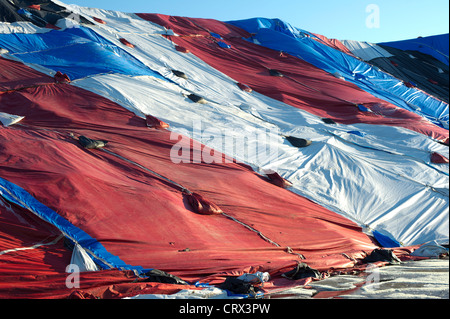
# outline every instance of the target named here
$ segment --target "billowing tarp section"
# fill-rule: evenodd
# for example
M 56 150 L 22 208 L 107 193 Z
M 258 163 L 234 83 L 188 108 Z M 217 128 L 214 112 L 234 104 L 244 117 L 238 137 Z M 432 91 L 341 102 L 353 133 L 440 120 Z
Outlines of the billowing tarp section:
M 382 45 L 395 48 L 403 50 L 418 51 L 430 55 L 434 57 L 438 60 L 448 65 L 449 65 L 449 33 L 439 35 L 424 37 L 419 37 L 415 39 L 411 39 L 399 41 L 386 42 L 378 43 Z
M 6 119 L 21 119 L 0 126 L 0 218 L 15 227 L 0 227 L 0 264 L 0 298 L 121 298 L 144 294 L 171 294 L 187 289 L 199 290 L 209 285 L 223 288 L 227 278 L 260 271 L 270 278 L 261 292 L 268 293 L 300 285 L 334 274 L 365 270 L 365 258 L 380 247 L 390 248 L 399 258 L 410 259 L 410 253 L 427 241 L 448 242 L 448 131 L 355 85 L 290 54 L 250 43 L 248 31 L 219 21 L 148 14 L 132 14 L 67 5 L 67 11 L 82 17 L 80 25 L 69 25 L 58 31 L 25 28 L 23 33 L 12 34 L 4 27 L 0 68 L 0 113 Z M 64 265 L 85 260 L 80 287 L 67 287 Z M 342 43 L 315 36 L 324 45 L 352 54 Z M 306 265 L 312 271 L 305 278 L 287 275 Z M 59 52 L 65 47 L 59 42 L 79 49 L 80 55 Z M 37 232 L 24 233 L 29 215 Z M 34 268 L 40 280 L 24 285 Z M 167 272 L 161 283 L 155 273 Z
M 231 21 L 227 23 L 240 27 L 253 34 L 248 40 L 278 51 L 286 52 L 302 59 L 332 74 L 337 74 L 366 91 L 397 106 L 416 113 L 436 124 L 448 128 L 448 104 L 432 97 L 418 90 L 407 86 L 401 81 L 341 51 L 329 46 L 321 40 L 316 40 L 314 36 L 305 31 L 295 28 L 286 23 L 276 19 L 255 18 L 246 20 Z

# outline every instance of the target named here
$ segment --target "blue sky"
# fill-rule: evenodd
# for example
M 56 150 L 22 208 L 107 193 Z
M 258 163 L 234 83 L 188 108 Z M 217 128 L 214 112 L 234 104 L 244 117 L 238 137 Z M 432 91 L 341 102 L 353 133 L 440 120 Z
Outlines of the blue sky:
M 308 0 L 285 0 L 281 1 L 269 0 L 225 0 L 221 1 L 211 0 L 130 0 L 61 0 L 65 3 L 128 12 L 158 13 L 179 16 L 218 19 L 222 21 L 243 19 L 256 17 L 279 18 L 295 26 L 308 31 L 325 35 L 330 38 L 358 40 L 362 41 L 377 42 L 400 40 L 445 33 L 449 33 L 449 0 L 443 0 Z

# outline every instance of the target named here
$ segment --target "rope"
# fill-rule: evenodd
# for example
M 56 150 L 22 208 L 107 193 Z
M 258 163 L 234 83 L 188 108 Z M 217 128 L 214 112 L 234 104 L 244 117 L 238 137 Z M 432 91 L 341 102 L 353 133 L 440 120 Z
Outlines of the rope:
M 35 249 L 42 246 L 47 246 L 55 244 L 61 239 L 65 236 L 62 234 L 60 234 L 57 238 L 52 241 L 47 243 L 41 242 L 31 246 L 27 247 L 22 247 L 9 249 L 2 251 L 0 251 L 0 255 L 4 255 L 5 254 L 19 251 L 30 250 Z

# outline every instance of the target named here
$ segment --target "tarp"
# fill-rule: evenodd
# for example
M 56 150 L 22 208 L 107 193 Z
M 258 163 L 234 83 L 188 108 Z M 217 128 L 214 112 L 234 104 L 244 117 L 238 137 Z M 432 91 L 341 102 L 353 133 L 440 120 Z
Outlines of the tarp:
M 448 90 L 449 84 L 449 66 L 443 63 L 431 56 L 417 51 L 406 51 L 387 46 L 383 46 L 365 42 L 357 41 L 343 40 L 342 42 L 352 51 L 354 55 L 390 74 L 410 85 L 422 90 L 427 93 L 448 103 L 449 99 L 449 94 Z
M 41 28 L 57 28 L 56 25 L 59 20 L 67 18 L 70 19 L 74 18 L 71 12 L 65 9 L 65 7 L 49 0 L 0 0 L 0 21 L 17 26 L 17 22 L 30 22 L 35 26 Z M 93 23 L 83 17 L 77 17 L 78 20 L 83 23 L 88 25 Z
M 359 57 L 365 61 L 369 61 L 376 58 L 383 57 L 387 58 L 393 56 L 392 54 L 385 50 L 381 47 L 375 44 L 367 42 L 350 40 L 342 40 L 341 43 L 351 51 L 355 56 Z
M 8 28 L 3 28 L 10 46 L 0 59 L 0 112 L 22 120 L 9 126 L 0 125 L 0 218 L 18 226 L 13 229 L 0 228 L 0 250 L 7 264 L 0 288 L 0 297 L 51 298 L 120 298 L 143 294 L 175 293 L 185 289 L 201 289 L 195 281 L 219 286 L 227 277 L 267 270 L 272 280 L 263 287 L 268 292 L 304 284 L 312 279 L 290 280 L 281 276 L 303 262 L 327 276 L 361 267 L 362 259 L 380 245 L 415 245 L 431 240 L 448 243 L 448 163 L 434 163 L 433 154 L 448 159 L 448 131 L 424 120 L 418 115 L 395 106 L 294 56 L 248 42 L 249 32 L 219 21 L 155 15 L 139 15 L 67 5 L 67 12 L 78 13 L 93 24 L 42 33 L 37 29 L 26 28 L 26 34 L 8 34 Z M 71 262 L 73 245 L 91 257 L 102 270 L 82 273 L 82 288 L 68 289 L 62 267 Z M 145 282 L 145 271 L 154 268 L 179 276 L 191 285 L 169 285 Z M 59 54 L 58 36 L 62 42 L 82 48 L 82 57 L 68 56 L 55 64 L 46 64 Z M 43 234 L 22 242 L 19 230 L 28 214 L 36 220 L 34 228 Z M 270 171 L 279 174 L 293 186 L 285 190 L 269 178 Z M 86 149 L 80 141 L 82 136 L 102 142 L 100 149 Z M 88 56 L 98 54 L 100 61 L 96 69 L 90 69 Z M 397 256 L 406 257 L 415 247 L 395 248 Z M 291 136 L 310 142 L 303 149 L 293 144 Z M 322 43 L 346 51 L 340 43 L 323 38 Z M 26 285 L 33 268 L 40 279 Z M 29 50 L 19 53 L 26 46 L 41 46 L 36 54 Z M 236 140 L 231 150 L 224 139 L 231 135 Z M 48 44 L 54 49 L 47 57 L 41 49 Z M 102 50 L 112 50 L 122 58 L 112 58 Z M 51 230 L 50 241 L 42 241 L 47 229 Z M 36 253 L 34 259 L 22 258 L 26 253 Z M 259 146 L 255 153 L 249 152 L 252 146 Z
M 167 28 L 171 28 L 178 34 L 186 36 L 172 37 L 171 40 L 182 46 L 190 49 L 192 53 L 199 57 L 210 65 L 231 77 L 236 81 L 247 84 L 255 91 L 322 117 L 328 117 L 340 123 L 364 123 L 402 126 L 433 136 L 439 131 L 445 136 L 448 131 L 444 129 L 440 130 L 436 125 L 420 120 L 418 116 L 374 96 L 362 90 L 351 82 L 342 80 L 292 55 L 285 55 L 281 56 L 279 51 L 260 46 L 243 39 L 243 37 L 249 37 L 249 33 L 228 23 L 205 19 L 195 19 L 195 25 L 186 18 L 178 17 L 174 19 L 168 16 L 152 14 L 139 14 L 139 16 L 161 25 Z M 232 44 L 233 49 L 227 50 L 218 49 L 214 46 L 215 41 L 205 37 L 193 37 L 187 36 L 192 34 L 209 35 L 206 30 L 227 36 L 227 41 Z M 269 69 L 275 69 L 281 72 L 285 77 L 270 77 Z M 373 112 L 363 112 L 358 109 L 357 104 L 365 104 Z M 338 58 L 329 57 L 326 63 L 337 63 Z M 407 125 L 409 118 L 416 124 L 411 126 Z M 448 104 L 441 102 L 439 104 L 448 110 Z M 347 65 L 346 60 L 341 60 L 339 65 Z M 288 40 L 278 39 L 277 43 L 284 43 Z M 428 96 L 429 103 L 433 104 L 433 98 Z M 371 85 L 371 89 L 378 89 L 377 85 Z
M 370 62 L 407 83 L 420 89 L 448 103 L 449 99 L 449 66 L 426 54 L 415 51 L 405 51 L 385 46 L 385 49 L 393 54 L 389 59 L 381 58 L 375 59 Z
M 7 0 L 0 0 L 0 21 L 9 23 L 13 22 L 24 21 L 28 21 L 25 17 L 21 16 L 17 11 L 20 9 L 9 1 Z
M 418 51 L 430 55 L 434 57 L 445 64 L 449 65 L 449 33 L 437 35 L 424 37 L 419 37 L 415 39 L 411 39 L 398 41 L 384 42 L 378 44 L 403 50 Z
M 46 33 L 30 34 L 0 34 L 0 46 L 8 51 L 11 56 L 19 58 L 24 62 L 40 65 L 55 71 L 59 71 L 68 75 L 71 80 L 102 73 L 121 73 L 131 75 L 150 75 L 162 78 L 159 74 L 151 70 L 117 46 L 104 39 L 86 27 L 79 27 L 75 28 L 69 28 L 62 31 L 58 31 L 54 30 Z
M 310 152 L 312 157 L 318 151 L 314 148 L 305 150 L 302 157 L 294 159 L 292 151 L 278 135 L 272 137 L 262 149 L 267 150 L 275 149 L 279 154 L 271 154 L 263 161 L 245 157 L 246 147 L 258 142 L 256 138 L 243 144 L 241 149 L 233 150 L 222 146 L 224 132 L 240 132 L 241 127 L 247 127 L 260 133 L 266 129 L 273 128 L 273 123 L 295 134 L 308 135 L 319 141 L 330 141 L 323 145 L 329 147 L 342 156 L 345 148 L 333 142 L 335 136 L 327 132 L 329 128 L 319 119 L 312 117 L 269 99 L 265 99 L 261 96 L 244 94 L 232 80 L 223 78 L 215 70 L 204 65 L 189 55 L 180 55 L 169 41 L 164 42 L 162 38 L 130 36 L 142 48 L 146 48 L 146 54 L 136 53 L 147 65 L 160 60 L 159 55 L 166 57 L 173 69 L 182 69 L 189 77 L 189 81 L 179 80 L 177 84 L 199 93 L 209 101 L 206 105 L 202 106 L 202 114 L 183 95 L 183 90 L 172 84 L 163 85 L 156 80 L 140 78 L 131 80 L 118 75 L 97 77 L 77 81 L 76 85 L 114 99 L 137 114 L 153 114 L 170 123 L 172 129 L 189 135 L 195 139 L 201 139 L 202 129 L 196 128 L 194 123 L 199 122 L 215 130 L 207 130 L 207 136 L 202 141 L 214 148 L 233 155 L 258 169 L 262 168 L 272 160 L 276 163 L 285 163 L 282 168 L 283 174 L 293 180 L 294 185 L 301 194 L 307 194 L 316 201 L 343 212 L 357 220 L 362 225 L 378 225 L 377 220 L 383 220 L 381 216 L 397 203 L 398 199 L 386 200 L 387 196 L 379 194 L 385 206 L 374 213 L 375 209 L 361 204 L 365 199 L 364 190 L 356 187 L 341 187 L 354 177 L 339 173 L 339 178 L 334 178 L 331 183 L 324 180 L 315 179 L 315 183 L 304 186 L 299 169 L 309 161 L 303 155 Z M 430 158 L 427 150 L 420 155 L 411 149 L 424 142 L 413 141 L 408 151 L 402 149 L 412 137 L 397 130 L 388 133 L 389 129 L 385 127 L 364 126 L 361 135 L 369 134 L 356 142 L 348 132 L 362 129 L 344 126 L 338 136 L 348 143 L 369 146 L 369 152 L 377 149 L 383 153 L 415 154 L 420 161 L 413 166 L 418 169 L 414 174 L 398 171 L 399 163 L 404 161 L 406 157 L 386 160 L 382 165 L 387 172 L 395 171 L 396 175 L 385 179 L 379 167 L 371 170 L 375 180 L 384 180 L 384 186 L 388 190 L 387 184 L 393 183 L 391 187 L 405 190 L 401 197 L 407 198 L 414 195 L 409 187 L 393 186 L 399 182 L 398 176 L 410 175 L 418 184 L 417 192 L 425 185 L 429 184 L 430 180 L 416 179 L 431 168 L 428 176 L 436 176 L 436 182 L 446 176 L 435 175 L 435 168 L 425 167 Z M 408 244 L 434 237 L 441 232 L 443 241 L 447 237 L 444 224 L 442 231 L 430 230 L 429 235 L 423 233 L 424 228 L 419 226 L 413 230 L 401 223 L 391 230 L 398 240 Z M 420 215 L 445 214 L 447 203 L 445 197 L 438 200 L 440 209 L 425 206 L 415 212 Z M 360 153 L 364 160 L 347 167 L 350 172 L 372 161 L 373 157 Z M 341 199 L 338 204 L 329 193 L 329 189 L 340 189 L 347 194 L 339 197 L 350 199 L 345 201 Z M 101 16 L 110 27 L 119 28 L 113 17 L 105 12 Z M 207 79 L 207 83 L 214 83 L 214 86 L 204 87 L 199 80 Z M 446 189 L 445 181 L 434 185 L 438 188 Z M 351 194 L 361 196 L 359 201 L 351 200 Z M 157 43 L 158 51 L 150 49 L 152 43 Z M 382 141 L 375 142 L 370 136 L 379 138 L 385 136 Z M 307 125 L 311 127 L 310 131 L 297 129 Z M 312 185 L 317 185 L 322 191 L 312 191 Z M 211 52 L 216 57 L 224 58 L 219 52 Z M 438 152 L 448 153 L 443 145 Z M 240 78 L 244 83 L 248 83 L 248 79 Z M 220 24 L 212 31 L 219 31 Z M 357 178 L 350 183 L 358 184 Z M 414 219 L 414 214 L 409 214 L 409 218 Z M 397 165 L 388 166 L 389 161 Z M 356 154 L 354 148 L 349 154 Z M 404 167 L 408 167 L 413 164 L 409 162 Z M 333 157 L 324 156 L 328 161 Z M 194 21 L 198 25 L 204 21 Z M 148 103 L 153 98 L 156 103 Z M 399 137 L 394 142 L 392 136 Z M 319 162 L 322 157 L 314 157 Z M 171 40 L 178 42 L 178 37 Z M 249 112 L 250 118 L 243 111 Z M 387 146 L 392 141 L 395 145 Z M 123 89 L 128 83 L 128 89 Z M 245 120 L 239 118 L 245 115 Z
M 306 61 L 332 74 L 337 73 L 346 80 L 356 85 L 362 89 L 401 108 L 417 113 L 438 125 L 448 128 L 448 104 L 432 97 L 416 89 L 405 86 L 403 82 L 341 51 L 329 46 L 321 41 L 316 40 L 305 31 L 297 29 L 278 19 L 255 18 L 246 20 L 228 21 L 232 25 L 238 26 L 253 34 L 248 37 L 248 41 L 255 41 L 259 44 L 272 49 L 289 53 Z
M 16 114 L 25 116 L 22 126 L 0 129 L 0 139 L 2 147 L 0 173 L 9 192 L 20 186 L 33 198 L 49 208 L 57 219 L 64 218 L 69 229 L 76 227 L 93 238 L 108 252 L 132 267 L 160 268 L 193 281 L 203 277 L 222 274 L 253 269 L 266 270 L 275 274 L 296 264 L 300 254 L 315 268 L 325 270 L 332 265 L 337 268 L 350 266 L 352 262 L 344 254 L 357 256 L 376 247 L 368 236 L 353 222 L 287 190 L 277 187 L 245 165 L 234 163 L 222 163 L 174 164 L 170 158 L 170 150 L 176 142 L 170 139 L 170 131 L 150 130 L 143 120 L 111 101 L 68 84 L 51 84 L 0 94 L 1 111 L 15 109 Z M 178 185 L 199 193 L 221 207 L 227 215 L 207 216 L 194 214 Z M 85 151 L 68 133 L 82 134 L 109 141 L 107 150 Z M 78 243 L 84 247 L 93 240 L 82 240 Z M 68 230 L 58 222 L 53 222 L 62 231 Z M 16 147 L 32 140 L 25 149 Z M 310 233 L 311 228 L 321 229 L 320 233 Z M 95 249 L 90 249 L 94 256 L 99 257 Z M 188 148 L 192 142 L 187 140 Z
M 67 246 L 65 238 L 55 226 L 44 222 L 28 210 L 5 200 L 0 195 L 0 295 L 2 299 L 22 299 L 37 298 L 41 299 L 82 298 L 121 298 L 133 296 L 138 293 L 145 294 L 172 294 L 187 289 L 191 291 L 201 289 L 194 286 L 144 282 L 131 271 L 116 270 L 116 269 L 92 272 L 81 272 L 77 282 L 69 278 L 70 273 L 66 272 L 67 268 L 70 264 L 72 252 Z M 5 190 L 0 187 L 0 194 Z

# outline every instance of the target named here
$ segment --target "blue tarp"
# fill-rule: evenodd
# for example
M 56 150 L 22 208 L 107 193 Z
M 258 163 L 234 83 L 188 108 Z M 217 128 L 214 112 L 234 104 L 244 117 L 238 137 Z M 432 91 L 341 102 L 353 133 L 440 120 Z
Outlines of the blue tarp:
M 122 49 L 100 36 L 90 29 L 83 27 L 76 28 L 69 28 L 62 31 L 54 30 L 46 33 L 36 34 L 0 34 L 0 47 L 9 50 L 10 54 L 20 59 L 24 62 L 37 64 L 48 68 L 55 71 L 59 71 L 68 75 L 71 80 L 77 79 L 98 74 L 109 73 L 119 73 L 133 76 L 142 75 L 149 75 L 165 79 L 157 73 L 153 71 Z
M 315 66 L 332 74 L 338 75 L 377 97 L 404 109 L 411 111 L 424 117 L 439 126 L 448 128 L 449 119 L 448 114 L 448 104 L 414 88 L 410 88 L 404 85 L 403 82 L 384 72 L 356 58 L 328 46 L 311 33 L 294 27 L 278 19 L 254 18 L 245 20 L 227 21 L 228 23 L 239 27 L 254 35 L 247 40 L 278 51 L 282 51 L 298 57 Z
M 449 34 L 445 34 L 406 40 L 380 43 L 378 44 L 404 50 L 418 51 L 430 55 L 434 57 L 438 60 L 448 65 L 449 65 Z
M 384 234 L 378 231 L 374 230 L 372 233 L 372 234 L 374 237 L 382 247 L 388 248 L 401 247 L 402 245 L 398 242 L 392 238 L 392 236 Z

